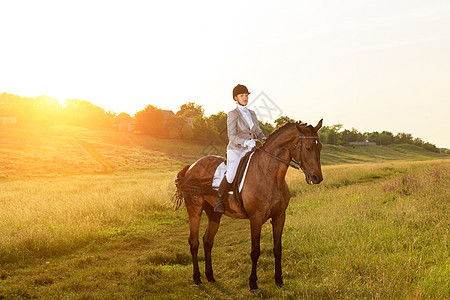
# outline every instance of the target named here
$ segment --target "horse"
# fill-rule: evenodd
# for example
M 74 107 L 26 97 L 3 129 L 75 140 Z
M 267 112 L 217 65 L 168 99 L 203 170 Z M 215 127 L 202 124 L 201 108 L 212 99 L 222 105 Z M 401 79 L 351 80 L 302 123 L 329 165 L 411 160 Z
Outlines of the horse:
M 281 241 L 287 207 L 290 199 L 290 193 L 285 178 L 289 166 L 295 167 L 305 173 L 305 179 L 308 184 L 318 184 L 323 180 L 320 161 L 320 154 L 322 147 L 317 131 L 322 127 L 322 119 L 314 126 L 299 122 L 288 122 L 280 127 L 269 136 L 263 145 L 255 150 L 248 166 L 247 173 L 241 192 L 242 206 L 234 201 L 231 194 L 225 199 L 226 215 L 232 218 L 249 219 L 251 231 L 251 254 L 252 266 L 249 280 L 250 292 L 260 291 L 257 284 L 257 262 L 260 255 L 260 239 L 262 225 L 271 218 L 273 233 L 273 251 L 275 259 L 275 284 L 280 288 L 284 286 L 281 265 L 282 246 Z M 205 276 L 209 282 L 215 282 L 212 269 L 211 252 L 216 234 L 218 230 L 222 214 L 214 212 L 214 205 L 217 192 L 212 190 L 211 183 L 216 169 L 225 159 L 221 157 L 209 155 L 201 158 L 191 165 L 186 166 L 178 172 L 175 182 L 177 189 L 172 200 L 176 210 L 182 205 L 183 199 L 189 216 L 189 242 L 193 265 L 193 280 L 196 285 L 202 285 L 198 262 L 199 234 L 200 218 L 204 210 L 208 218 L 207 228 L 203 238 L 203 244 L 205 256 Z

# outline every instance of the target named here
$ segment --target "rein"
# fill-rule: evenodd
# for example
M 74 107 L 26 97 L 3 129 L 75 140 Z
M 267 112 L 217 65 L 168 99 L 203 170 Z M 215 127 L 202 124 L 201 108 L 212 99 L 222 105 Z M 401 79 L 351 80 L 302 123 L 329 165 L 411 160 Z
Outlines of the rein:
M 294 168 L 295 169 L 300 169 L 307 175 L 308 175 L 301 162 L 302 138 L 303 139 L 319 139 L 319 136 L 306 136 L 300 135 L 297 141 L 293 147 L 290 152 L 291 160 L 287 161 L 276 156 L 268 152 L 261 147 L 262 148 L 257 148 L 257 149 L 262 151 L 270 156 L 275 159 L 285 164 L 289 167 L 290 166 Z M 295 149 L 298 145 L 299 147 L 299 158 L 300 158 L 298 162 L 294 159 L 292 154 Z
M 300 168 L 291 162 L 293 162 L 299 164 L 294 160 L 292 158 L 290 162 L 289 162 L 278 157 L 268 152 L 262 148 L 258 148 L 255 150 L 260 150 L 262 151 L 273 158 L 279 161 L 284 163 L 285 164 L 289 167 L 290 166 L 296 169 L 298 169 Z

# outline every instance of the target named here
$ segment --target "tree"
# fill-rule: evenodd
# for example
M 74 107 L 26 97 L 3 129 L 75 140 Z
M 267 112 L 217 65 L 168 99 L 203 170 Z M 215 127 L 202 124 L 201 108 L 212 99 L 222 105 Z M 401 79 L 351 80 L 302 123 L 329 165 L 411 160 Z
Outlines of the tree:
M 210 123 L 215 131 L 219 134 L 227 130 L 227 115 L 225 112 L 221 111 L 220 110 L 217 114 L 213 114 L 208 117 Z
M 227 115 L 224 111 L 219 111 L 219 113 L 210 115 L 207 119 L 209 119 L 207 121 L 209 125 L 214 131 L 221 142 L 228 145 L 227 119 Z
M 395 139 L 392 133 L 387 131 L 384 131 L 379 134 L 380 145 L 389 145 L 394 143 Z
M 181 133 L 182 138 L 189 140 L 191 140 L 193 137 L 193 131 L 191 126 L 187 125 L 186 125 L 182 128 Z
M 198 138 L 201 134 L 202 120 L 204 116 L 204 110 L 201 105 L 198 105 L 193 102 L 189 102 L 181 105 L 180 108 L 173 117 L 169 120 L 168 124 L 169 128 L 169 136 L 173 137 L 177 136 L 181 138 L 190 140 L 195 136 Z
M 85 100 L 71 99 L 65 100 L 65 107 L 63 110 L 64 119 L 64 123 L 71 125 L 86 126 L 96 128 L 113 128 L 114 122 L 116 117 L 115 113 L 110 111 L 106 112 L 104 109 Z
M 260 121 L 258 121 L 260 127 L 265 136 L 267 137 L 273 132 L 275 128 L 274 127 L 271 123 L 267 122 L 263 123 Z
M 413 138 L 411 134 L 407 133 L 403 133 L 399 132 L 395 137 L 395 142 L 398 144 L 413 144 Z
M 12 117 L 17 116 L 15 112 L 15 105 L 17 102 L 16 98 L 21 98 L 19 97 L 5 92 L 0 95 L 0 116 L 7 117 Z
M 328 142 L 328 133 L 329 135 L 328 128 L 330 127 L 326 126 L 322 126 L 318 133 L 319 136 L 321 141 L 323 144 L 327 144 Z
M 185 119 L 179 116 L 175 115 L 174 115 L 172 116 L 171 116 L 167 123 L 167 127 L 169 139 L 170 138 L 192 139 L 192 130 L 191 126 L 187 123 Z M 189 130 L 184 128 L 189 126 Z
M 436 153 L 440 153 L 440 151 L 435 145 L 428 142 L 426 142 L 425 144 L 424 142 L 423 148 L 429 151 L 435 152 Z
M 413 141 L 413 144 L 416 146 L 423 147 L 424 143 L 424 141 L 419 138 L 415 138 Z
M 144 110 L 137 112 L 134 117 L 136 121 L 136 129 L 141 132 L 149 135 L 156 136 L 162 136 L 166 135 L 167 131 L 164 127 L 164 117 L 163 113 L 161 109 L 155 106 L 151 105 L 147 105 Z
M 291 117 L 286 116 L 282 116 L 278 118 L 274 121 L 276 127 L 277 127 L 285 123 L 286 122 L 295 122 L 295 120 L 290 118 Z
M 354 128 L 352 128 L 351 132 L 349 137 L 352 142 L 363 142 L 367 140 L 367 134 L 359 132 L 359 131 Z
M 188 102 L 188 103 L 181 105 L 179 110 L 177 111 L 176 115 L 185 118 L 189 118 L 204 117 L 204 110 L 202 106 L 203 105 L 198 105 L 193 102 Z
M 341 136 L 342 144 L 346 145 L 347 144 L 350 142 L 355 142 L 356 140 L 356 139 L 352 134 L 352 132 L 346 129 L 341 132 Z
M 218 135 L 217 133 L 213 128 L 212 124 L 209 123 L 207 118 L 205 118 L 197 116 L 197 117 L 193 118 L 192 123 L 192 134 L 193 134 L 192 138 L 195 140 L 204 142 L 218 139 Z
M 191 137 L 195 140 L 205 142 L 205 141 L 218 140 L 219 130 L 221 129 L 215 126 L 220 126 L 220 123 L 226 122 L 226 114 L 222 112 L 216 116 L 212 116 L 207 119 L 204 115 L 204 110 L 202 106 L 198 105 L 193 102 L 188 102 L 188 103 L 181 105 L 179 111 L 178 110 L 175 117 L 180 118 L 188 125 L 181 128 L 183 138 L 184 137 Z M 179 125 L 178 121 L 174 122 L 175 118 L 171 123 L 171 126 L 177 125 L 175 123 Z
M 380 144 L 380 137 L 379 139 L 380 134 L 379 133 L 375 131 L 376 132 L 366 133 L 367 137 L 367 138 L 369 141 L 370 142 L 374 142 L 378 144 Z
M 61 121 L 61 113 L 62 107 L 58 101 L 47 96 L 43 95 L 36 98 L 24 98 L 10 94 L 4 93 L 0 95 L 0 112 L 1 116 L 7 116 L 16 117 L 23 123 L 45 125 L 52 125 Z
M 336 145 L 342 143 L 342 133 L 339 133 L 339 130 L 341 130 L 343 126 L 342 124 L 334 124 L 336 125 L 328 126 L 324 126 L 320 129 L 319 134 L 320 137 L 323 142 L 323 143 Z
M 117 115 L 115 119 L 117 123 L 119 121 L 130 122 L 134 121 L 133 117 L 132 117 L 128 114 L 124 112 L 122 112 L 118 115 Z
M 50 98 L 44 95 L 42 95 L 37 97 L 34 101 L 29 101 L 32 103 L 28 108 L 32 108 L 31 115 L 27 117 L 31 121 L 36 124 L 45 125 L 53 125 L 58 123 L 61 114 L 62 108 L 61 104 L 55 99 Z

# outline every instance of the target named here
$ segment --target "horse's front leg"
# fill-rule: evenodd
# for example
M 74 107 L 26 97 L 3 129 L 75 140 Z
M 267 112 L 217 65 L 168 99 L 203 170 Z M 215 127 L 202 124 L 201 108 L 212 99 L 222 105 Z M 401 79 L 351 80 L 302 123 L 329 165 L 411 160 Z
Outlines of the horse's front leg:
M 285 221 L 285 211 L 282 214 L 276 217 L 272 218 L 273 235 L 273 239 L 274 245 L 273 251 L 275 259 L 275 282 L 278 287 L 283 287 L 284 284 L 283 281 L 281 263 L 282 245 L 281 243 L 282 233 Z
M 205 233 L 203 237 L 203 243 L 205 254 L 205 274 L 209 282 L 215 282 L 213 274 L 211 254 L 212 246 L 213 248 L 214 238 L 219 228 L 221 218 L 222 214 L 214 212 L 213 207 L 207 203 L 205 203 L 204 209 L 208 217 L 208 225 Z
M 250 291 L 253 292 L 259 291 L 257 284 L 257 262 L 259 258 L 260 254 L 260 242 L 262 222 L 259 220 L 252 220 L 250 221 L 251 229 L 251 235 L 252 245 L 251 249 L 252 269 L 251 274 L 249 278 Z
M 190 234 L 189 239 L 190 249 L 192 257 L 193 263 L 193 274 L 194 284 L 198 285 L 202 284 L 200 277 L 200 274 L 198 262 L 198 258 L 199 238 L 198 240 L 200 222 L 202 210 L 202 205 L 197 205 L 200 201 L 188 203 L 186 200 L 186 205 L 189 216 L 189 224 Z

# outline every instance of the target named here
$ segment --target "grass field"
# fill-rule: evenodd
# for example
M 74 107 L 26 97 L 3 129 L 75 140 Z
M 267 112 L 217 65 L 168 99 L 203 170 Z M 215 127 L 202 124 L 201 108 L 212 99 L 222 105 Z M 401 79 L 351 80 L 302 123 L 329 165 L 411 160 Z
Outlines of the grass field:
M 204 154 L 206 145 L 137 136 L 67 127 L 33 129 L 22 127 L 0 130 L 0 299 L 159 299 L 194 298 L 235 299 L 253 298 L 320 299 L 449 299 L 450 258 L 449 254 L 450 162 L 447 157 L 407 146 L 363 148 L 325 147 L 322 153 L 324 180 L 319 186 L 308 186 L 298 171 L 290 170 L 287 177 L 292 196 L 283 237 L 283 274 L 287 288 L 281 291 L 275 287 L 270 223 L 263 226 L 258 274 L 261 293 L 251 296 L 247 290 L 251 264 L 249 224 L 247 220 L 234 220 L 224 216 L 213 250 L 213 264 L 217 283 L 196 287 L 192 281 L 192 266 L 189 249 L 187 215 L 184 209 L 173 213 L 168 200 L 173 190 L 172 180 L 179 168 Z

